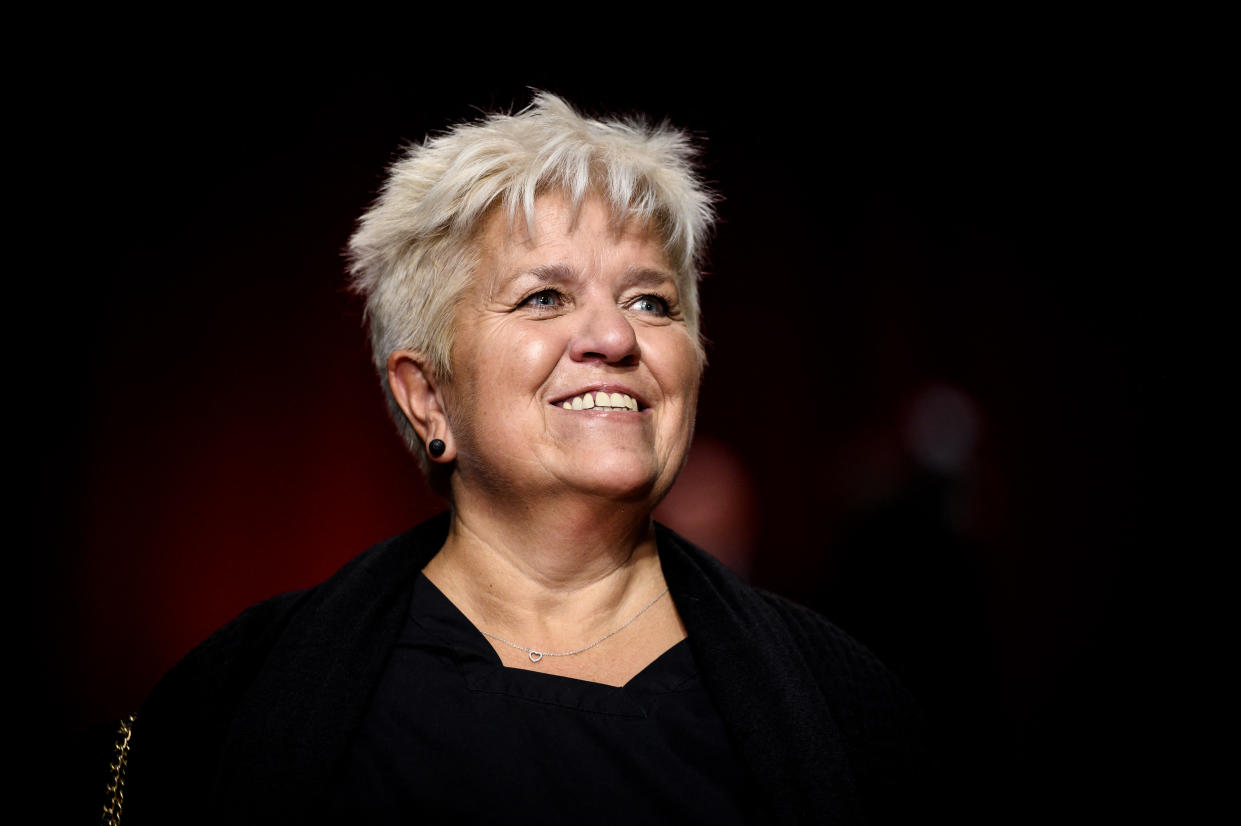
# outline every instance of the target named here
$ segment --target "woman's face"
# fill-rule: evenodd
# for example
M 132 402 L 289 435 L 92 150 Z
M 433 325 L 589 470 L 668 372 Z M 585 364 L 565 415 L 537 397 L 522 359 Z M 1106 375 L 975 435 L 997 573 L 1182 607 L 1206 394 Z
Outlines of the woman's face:
M 497 210 L 480 233 L 480 267 L 457 312 L 451 381 L 445 391 L 449 423 L 457 448 L 456 484 L 502 496 L 559 496 L 569 491 L 615 499 L 656 502 L 669 489 L 683 462 L 692 433 L 701 367 L 695 343 L 681 313 L 677 285 L 657 234 L 640 225 L 611 226 L 608 206 L 600 199 L 587 198 L 576 218 L 563 195 L 547 194 L 536 199 L 534 237 L 520 218 L 510 233 L 506 214 Z

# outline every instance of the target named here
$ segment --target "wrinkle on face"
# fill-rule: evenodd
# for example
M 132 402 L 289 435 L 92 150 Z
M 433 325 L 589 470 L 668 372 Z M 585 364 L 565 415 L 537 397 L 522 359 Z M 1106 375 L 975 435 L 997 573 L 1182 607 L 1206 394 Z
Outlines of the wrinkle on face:
M 461 445 L 463 470 L 496 488 L 546 485 L 606 490 L 608 473 L 613 474 L 612 492 L 663 496 L 682 463 L 692 429 L 700 368 L 696 346 L 682 319 L 635 316 L 617 305 L 617 298 L 642 289 L 676 289 L 675 272 L 669 265 L 660 239 L 645 225 L 615 225 L 602 202 L 585 201 L 570 226 L 562 199 L 546 195 L 536 203 L 540 218 L 534 240 L 522 221 L 521 231 L 507 233 L 503 215 L 494 216 L 481 235 L 477 279 L 459 310 L 450 397 L 450 421 Z M 550 405 L 553 392 L 609 380 L 624 382 L 650 401 L 649 421 L 627 429 L 598 415 L 598 421 L 563 422 L 568 413 Z M 589 336 L 622 321 L 632 327 L 635 344 L 633 365 L 593 358 L 586 362 L 569 356 L 576 336 Z M 569 296 L 570 308 L 560 316 L 536 317 L 515 306 L 528 290 L 551 284 Z

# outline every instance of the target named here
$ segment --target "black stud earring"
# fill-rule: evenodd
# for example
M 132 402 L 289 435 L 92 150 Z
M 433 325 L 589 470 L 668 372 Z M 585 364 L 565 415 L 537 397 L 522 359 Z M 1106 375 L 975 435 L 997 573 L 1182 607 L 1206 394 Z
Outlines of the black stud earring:
M 445 443 L 439 439 L 432 439 L 428 444 L 428 450 L 432 457 L 438 458 L 438 457 L 442 456 L 446 449 Z

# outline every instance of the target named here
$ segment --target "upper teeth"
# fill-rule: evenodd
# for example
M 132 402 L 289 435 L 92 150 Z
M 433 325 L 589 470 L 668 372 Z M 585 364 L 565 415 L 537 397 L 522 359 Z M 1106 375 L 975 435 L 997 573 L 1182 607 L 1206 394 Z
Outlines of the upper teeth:
M 627 410 L 637 412 L 638 404 L 635 399 L 626 394 L 599 391 L 593 394 L 587 393 L 579 397 L 564 401 L 562 405 L 564 409 L 578 410 L 591 409 L 614 410 Z

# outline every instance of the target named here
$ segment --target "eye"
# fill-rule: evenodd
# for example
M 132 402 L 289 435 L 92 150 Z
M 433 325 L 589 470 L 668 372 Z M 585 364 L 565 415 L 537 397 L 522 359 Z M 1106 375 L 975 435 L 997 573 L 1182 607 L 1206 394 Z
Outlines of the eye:
M 657 295 L 648 294 L 640 296 L 633 301 L 630 305 L 632 309 L 638 312 L 653 314 L 660 316 L 667 316 L 670 312 L 669 304 L 667 300 Z
M 547 288 L 534 293 L 522 300 L 520 306 L 532 307 L 538 309 L 552 309 L 557 308 L 563 305 L 565 299 L 562 293 L 554 289 Z

